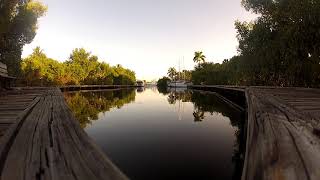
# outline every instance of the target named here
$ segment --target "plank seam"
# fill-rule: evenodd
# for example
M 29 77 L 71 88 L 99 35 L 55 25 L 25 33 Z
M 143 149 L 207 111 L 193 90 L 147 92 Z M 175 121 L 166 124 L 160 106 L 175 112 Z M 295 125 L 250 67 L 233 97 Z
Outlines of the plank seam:
M 24 122 L 28 116 L 39 102 L 40 101 L 40 97 L 36 97 L 26 110 L 27 111 L 22 113 L 21 117 L 16 118 L 19 119 L 16 125 L 9 130 L 7 131 L 14 131 L 5 133 L 10 137 L 5 138 L 5 142 L 1 142 L 0 144 L 3 144 L 3 146 L 0 150 L 0 177 L 2 174 L 3 170 L 7 157 L 8 154 L 12 145 L 13 145 L 14 140 L 18 134 L 18 133 Z

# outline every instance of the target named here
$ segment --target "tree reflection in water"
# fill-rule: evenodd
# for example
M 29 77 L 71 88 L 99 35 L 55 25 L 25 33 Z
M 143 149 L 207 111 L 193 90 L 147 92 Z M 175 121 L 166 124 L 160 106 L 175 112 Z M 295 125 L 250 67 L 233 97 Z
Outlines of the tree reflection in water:
M 137 93 L 141 93 L 145 91 L 145 88 L 143 87 L 138 87 L 137 89 Z
M 245 130 L 244 128 L 245 112 L 240 112 L 232 108 L 218 97 L 211 93 L 210 94 L 203 92 L 177 90 L 173 91 L 166 89 L 158 89 L 158 91 L 166 97 L 169 104 L 174 104 L 184 102 L 192 102 L 194 106 L 193 116 L 196 123 L 201 123 L 206 120 L 206 116 L 211 114 L 220 113 L 224 116 L 229 118 L 232 126 L 234 127 L 236 140 L 234 143 L 232 159 L 234 166 L 233 179 L 241 179 L 241 177 L 245 151 Z M 83 128 L 87 127 L 89 125 L 94 121 L 98 119 L 98 113 L 109 111 L 113 108 L 119 108 L 128 103 L 135 101 L 136 90 L 132 89 L 123 89 L 125 90 L 114 91 L 86 92 L 66 93 L 65 98 L 69 106 L 72 110 Z M 144 89 L 138 89 L 137 92 L 143 92 Z
M 166 87 L 157 87 L 158 92 L 164 95 L 166 95 L 170 94 L 170 92 L 168 88 Z
M 164 95 L 168 94 L 167 100 L 170 104 L 174 104 L 179 101 L 186 102 L 192 102 L 194 105 L 194 110 L 193 114 L 194 118 L 194 122 L 201 123 L 205 119 L 206 113 L 210 113 L 211 115 L 215 113 L 220 113 L 224 116 L 229 117 L 231 125 L 236 129 L 234 133 L 236 138 L 236 142 L 234 142 L 233 155 L 232 160 L 234 163 L 234 169 L 233 179 L 241 179 L 242 172 L 244 160 L 246 140 L 245 129 L 245 113 L 234 109 L 226 103 L 213 93 L 204 92 L 204 91 L 172 90 L 167 89 L 166 91 L 162 90 L 162 92 L 158 91 Z
M 120 108 L 124 105 L 135 101 L 135 96 L 136 94 L 134 89 L 122 89 L 124 90 L 110 91 L 88 92 L 79 92 L 65 93 L 64 96 L 67 103 L 73 112 L 75 116 L 79 122 L 82 128 L 85 128 L 92 123 L 92 121 L 98 120 L 98 113 L 103 112 L 110 111 L 110 109 L 115 108 Z
M 196 122 L 202 122 L 204 120 L 205 116 L 204 111 L 199 111 L 201 110 L 197 109 L 193 112 L 194 120 Z

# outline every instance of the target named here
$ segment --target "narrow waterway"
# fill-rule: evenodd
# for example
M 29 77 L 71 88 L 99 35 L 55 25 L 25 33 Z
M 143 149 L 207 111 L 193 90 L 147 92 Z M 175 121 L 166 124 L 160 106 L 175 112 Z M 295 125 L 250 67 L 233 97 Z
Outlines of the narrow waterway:
M 95 92 L 75 92 L 65 93 L 65 99 L 85 130 L 103 150 L 112 161 L 132 180 L 200 180 L 219 179 L 223 180 L 240 179 L 244 155 L 243 129 L 244 117 L 243 113 L 233 109 L 212 93 L 182 90 L 160 91 L 156 88 L 147 88 L 145 89 L 131 89 Z

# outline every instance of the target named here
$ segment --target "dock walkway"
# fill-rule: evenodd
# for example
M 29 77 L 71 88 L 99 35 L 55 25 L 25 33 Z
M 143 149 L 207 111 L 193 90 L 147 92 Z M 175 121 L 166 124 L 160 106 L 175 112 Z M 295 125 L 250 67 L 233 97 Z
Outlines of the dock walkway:
M 82 129 L 65 103 L 62 92 L 57 88 L 24 88 L 19 90 L 0 92 L 0 180 L 38 180 L 42 179 L 55 180 L 123 180 L 127 178 L 105 155 L 88 136 Z M 226 97 L 239 102 L 243 101 L 247 108 L 248 115 L 247 126 L 247 139 L 246 152 L 242 180 L 293 180 L 297 179 L 320 180 L 320 89 L 293 88 L 251 87 L 195 86 L 193 89 L 209 91 L 214 91 Z
M 248 108 L 247 141 L 246 158 L 243 173 L 243 180 L 254 180 L 258 179 L 262 180 L 266 179 L 271 180 L 301 180 L 320 180 L 320 89 L 292 88 L 272 88 L 252 87 L 246 89 L 246 93 Z
M 244 167 L 242 176 L 242 180 L 320 180 L 320 89 L 300 88 L 257 87 L 218 86 L 191 86 L 190 88 L 194 89 L 217 92 L 235 101 L 243 99 L 241 96 L 245 97 L 248 118 L 246 123 L 247 131 L 247 141 Z
M 0 96 L 0 112 L 1 116 L 0 121 L 1 130 L 0 145 L 0 177 L 4 180 L 41 180 L 39 179 L 54 180 L 123 180 L 128 178 L 118 170 L 81 128 L 79 124 L 75 119 L 65 102 L 61 91 L 57 88 L 32 88 L 12 91 L 2 92 Z

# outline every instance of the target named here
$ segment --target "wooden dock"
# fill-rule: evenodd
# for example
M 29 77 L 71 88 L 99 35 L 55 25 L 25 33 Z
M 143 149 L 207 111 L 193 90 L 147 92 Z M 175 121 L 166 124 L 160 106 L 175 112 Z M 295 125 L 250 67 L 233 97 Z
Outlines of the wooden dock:
M 103 153 L 81 128 L 66 104 L 59 88 L 25 88 L 18 90 L 0 92 L 0 180 L 37 180 L 41 179 L 58 180 L 121 180 L 128 179 Z M 194 89 L 218 92 L 230 100 L 245 105 L 248 113 L 247 128 L 247 139 L 246 152 L 242 180 L 292 180 L 297 179 L 320 180 L 320 89 L 294 88 L 207 86 L 193 86 Z
M 1 180 L 39 180 L 41 179 L 52 180 L 124 180 L 128 178 L 119 170 L 112 163 L 81 128 L 79 124 L 75 119 L 65 102 L 61 91 L 57 88 L 25 88 L 20 90 L 2 92 L 0 95 L 0 125 L 1 129 L 0 146 L 0 176 Z
M 242 180 L 254 180 L 258 179 L 263 180 L 291 180 L 295 179 L 300 180 L 320 180 L 320 89 L 292 88 L 284 88 L 252 87 L 246 89 L 246 95 L 248 107 L 247 140 L 246 158 L 243 173 Z
M 241 96 L 245 97 L 247 105 L 248 117 L 247 122 L 247 141 L 244 167 L 242 176 L 242 180 L 320 180 L 320 89 L 296 88 L 258 87 L 215 86 L 192 86 L 189 88 L 210 91 L 215 91 L 236 101 L 242 99 Z

